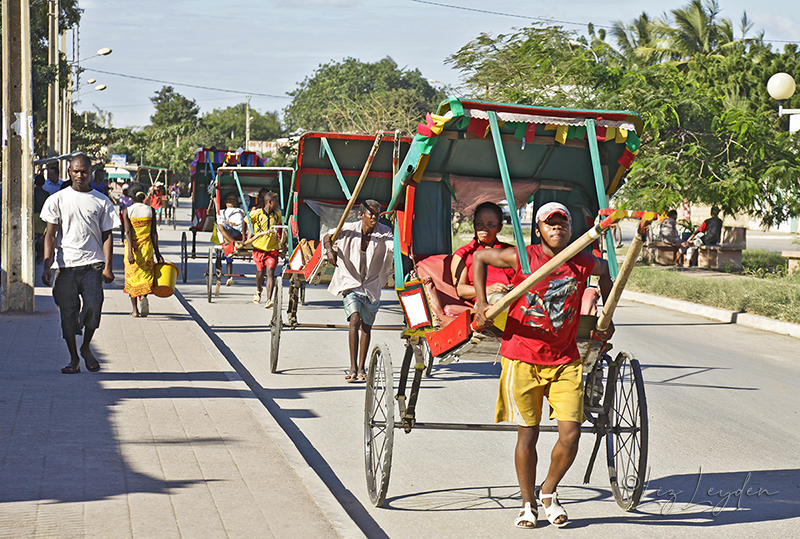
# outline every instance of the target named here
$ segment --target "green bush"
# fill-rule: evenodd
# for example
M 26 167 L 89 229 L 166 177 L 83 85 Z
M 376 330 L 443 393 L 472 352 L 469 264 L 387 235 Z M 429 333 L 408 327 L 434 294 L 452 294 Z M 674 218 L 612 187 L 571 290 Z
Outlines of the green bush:
M 754 250 L 744 250 L 742 253 L 742 259 L 744 270 L 747 274 L 758 277 L 765 277 L 771 275 L 776 275 L 783 276 L 787 275 L 788 261 L 779 253 L 752 249 Z
M 627 288 L 631 290 L 674 298 L 733 311 L 750 313 L 795 323 L 800 323 L 800 281 L 795 277 L 775 277 L 768 280 L 739 275 L 726 275 L 716 272 L 709 272 L 703 276 L 692 275 L 679 271 L 657 267 L 637 266 L 630 277 Z

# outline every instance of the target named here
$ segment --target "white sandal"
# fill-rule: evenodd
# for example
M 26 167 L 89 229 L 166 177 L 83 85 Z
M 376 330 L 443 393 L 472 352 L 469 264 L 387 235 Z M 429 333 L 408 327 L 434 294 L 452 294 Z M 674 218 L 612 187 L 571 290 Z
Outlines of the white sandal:
M 516 527 L 526 529 L 532 529 L 536 527 L 538 520 L 538 511 L 536 507 L 532 508 L 530 502 L 526 502 L 523 507 L 519 512 L 519 516 L 515 519 L 514 524 Z M 533 524 L 529 526 L 522 524 L 527 522 Z
M 567 525 L 569 521 L 565 509 L 559 504 L 556 493 L 548 494 L 543 494 L 540 489 L 538 500 L 544 508 L 547 519 L 550 523 L 558 528 L 561 528 Z M 551 503 L 549 507 L 544 505 L 543 500 L 550 499 Z M 557 518 L 562 516 L 565 518 L 560 524 L 555 522 Z

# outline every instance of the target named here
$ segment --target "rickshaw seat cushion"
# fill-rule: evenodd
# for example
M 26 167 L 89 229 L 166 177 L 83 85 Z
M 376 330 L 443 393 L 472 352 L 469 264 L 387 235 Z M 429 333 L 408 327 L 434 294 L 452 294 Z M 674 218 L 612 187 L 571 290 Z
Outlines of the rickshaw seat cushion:
M 582 297 L 580 315 L 587 315 L 596 316 L 598 311 L 599 290 L 595 288 L 586 288 Z
M 463 312 L 473 308 L 471 302 L 460 298 L 453 283 L 450 268 L 453 255 L 430 255 L 417 259 L 417 271 L 420 278 L 430 278 L 437 298 L 431 298 L 433 303 L 437 301 L 442 312 L 437 312 L 437 305 L 431 305 L 433 309 L 445 325 L 454 318 Z M 427 286 L 426 288 L 430 295 L 431 291 Z

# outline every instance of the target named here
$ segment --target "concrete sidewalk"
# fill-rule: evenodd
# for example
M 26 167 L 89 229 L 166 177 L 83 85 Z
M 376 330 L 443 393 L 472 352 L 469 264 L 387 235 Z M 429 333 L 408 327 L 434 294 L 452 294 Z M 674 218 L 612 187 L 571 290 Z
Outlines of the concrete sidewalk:
M 99 373 L 62 374 L 59 369 L 68 362 L 68 354 L 60 334 L 59 318 L 48 289 L 37 288 L 35 315 L 0 315 L 0 367 L 3 373 L 0 379 L 0 537 L 90 537 L 107 538 L 324 537 L 357 536 L 361 534 L 303 461 L 270 428 L 271 417 L 176 299 L 152 299 L 149 318 L 131 318 L 129 297 L 122 292 L 119 271 L 115 283 L 107 287 L 102 321 L 92 347 L 102 366 Z

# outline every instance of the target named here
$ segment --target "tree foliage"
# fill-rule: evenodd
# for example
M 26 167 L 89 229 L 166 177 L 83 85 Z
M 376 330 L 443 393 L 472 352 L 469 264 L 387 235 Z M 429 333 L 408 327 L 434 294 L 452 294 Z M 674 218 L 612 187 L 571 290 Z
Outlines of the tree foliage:
M 374 63 L 365 63 L 353 58 L 348 58 L 343 61 L 321 64 L 314 74 L 298 84 L 298 88 L 288 94 L 293 97 L 292 103 L 284 110 L 284 120 L 288 131 L 323 131 L 369 133 L 379 129 L 390 130 L 399 129 L 405 133 L 411 133 L 419 121 L 445 97 L 443 92 L 432 87 L 417 69 L 411 70 L 400 69 L 392 59 L 388 57 Z
M 760 38 L 736 38 L 732 22 L 718 18 L 719 8 L 715 0 L 695 0 L 657 21 L 645 13 L 627 24 L 618 21 L 610 33 L 613 45 L 591 31 L 587 37 L 558 28 L 529 27 L 496 38 L 483 33 L 446 60 L 462 72 L 464 92 L 471 97 L 543 105 L 628 110 L 639 112 L 645 122 L 641 148 L 619 195 L 631 205 L 660 210 L 678 206 L 683 201 L 719 205 L 726 214 L 746 213 L 759 218 L 764 225 L 776 224 L 800 213 L 800 159 L 798 155 L 798 137 L 786 133 L 786 119 L 777 118 L 776 103 L 766 94 L 766 81 L 776 72 L 798 73 L 800 54 L 794 44 L 776 52 Z M 744 14 L 739 31 L 743 37 L 752 27 Z M 800 107 L 797 94 L 785 107 Z
M 152 127 L 163 128 L 171 126 L 180 125 L 196 126 L 198 122 L 199 107 L 194 100 L 191 100 L 176 92 L 172 86 L 164 86 L 150 99 L 155 108 L 155 112 L 151 117 Z
M 224 109 L 216 109 L 202 116 L 200 124 L 207 134 L 208 146 L 214 145 L 220 147 L 244 147 L 246 130 L 246 103 L 241 103 Z M 250 108 L 250 140 L 274 140 L 282 135 L 282 130 L 277 112 L 267 112 L 263 114 L 252 108 Z

